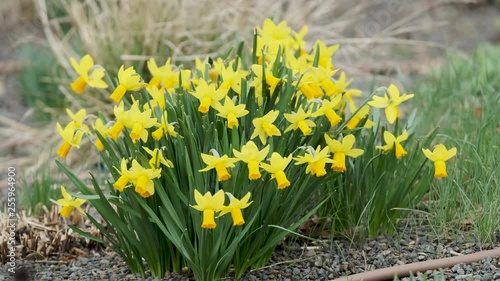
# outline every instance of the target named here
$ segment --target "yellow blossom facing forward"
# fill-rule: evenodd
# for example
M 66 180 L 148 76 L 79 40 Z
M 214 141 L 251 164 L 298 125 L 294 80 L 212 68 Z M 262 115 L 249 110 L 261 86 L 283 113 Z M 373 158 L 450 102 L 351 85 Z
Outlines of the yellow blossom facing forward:
M 220 89 L 228 90 L 231 89 L 239 95 L 241 95 L 241 81 L 246 79 L 247 75 L 248 75 L 248 71 L 238 69 L 234 72 L 232 65 L 227 66 L 229 67 L 224 67 L 222 70 L 220 74 L 222 78 L 223 81 L 221 85 L 220 84 Z
M 235 105 L 233 101 L 227 95 L 225 98 L 224 105 L 216 106 L 215 108 L 218 112 L 217 116 L 219 116 L 227 119 L 228 124 L 228 128 L 233 129 L 233 128 L 237 128 L 239 125 L 237 118 L 247 115 L 249 111 L 245 109 L 245 104 L 243 104 Z
M 85 215 L 85 213 L 81 207 L 82 204 L 86 201 L 85 199 L 77 198 L 73 199 L 73 197 L 68 193 L 67 192 L 64 186 L 61 186 L 61 191 L 63 198 L 57 200 L 57 203 L 62 207 L 59 212 L 63 217 L 68 218 L 69 218 L 72 211 L 72 210 L 76 208 L 81 214 Z
M 158 125 L 157 119 L 151 116 L 152 112 L 151 109 L 143 110 L 145 111 L 140 111 L 138 102 L 134 102 L 129 110 L 125 112 L 127 115 L 127 117 L 121 121 L 125 127 L 131 129 L 130 135 L 129 135 L 132 140 L 135 141 L 140 139 L 144 142 L 146 142 L 148 138 L 148 131 L 147 129 L 152 127 Z
M 308 119 L 311 115 L 311 113 L 309 112 L 305 112 L 302 108 L 298 108 L 300 109 L 296 112 L 297 113 L 293 112 L 290 114 L 284 114 L 285 119 L 288 119 L 286 120 L 292 124 L 290 125 L 286 128 L 285 133 L 292 130 L 300 129 L 304 136 L 311 135 L 312 131 L 311 127 L 315 127 L 316 125 L 312 120 Z
M 305 155 L 294 158 L 295 162 L 295 165 L 301 165 L 307 163 L 306 174 L 310 173 L 315 176 L 320 177 L 326 175 L 325 167 L 326 163 L 332 163 L 335 161 L 329 158 L 329 147 L 325 147 L 323 150 L 319 144 L 315 151 L 314 147 L 308 146 Z
M 280 112 L 276 110 L 271 110 L 264 116 L 259 118 L 255 118 L 252 122 L 255 128 L 253 133 L 249 139 L 253 139 L 258 136 L 264 146 L 267 142 L 267 138 L 271 136 L 281 136 L 281 133 L 277 127 L 273 123 L 277 118 Z
M 415 95 L 411 94 L 405 94 L 400 96 L 399 89 L 395 85 L 391 84 L 387 89 L 387 91 L 384 95 L 384 97 L 377 96 L 373 96 L 373 100 L 367 103 L 371 106 L 378 108 L 385 108 L 385 113 L 387 121 L 392 125 L 400 116 L 398 106 L 403 102 L 410 99 Z
M 135 187 L 135 191 L 140 195 L 145 198 L 150 196 L 154 194 L 155 192 L 153 179 L 160 177 L 161 173 L 161 169 L 151 168 L 152 169 L 147 169 L 143 167 L 134 159 L 132 161 L 132 165 L 131 169 L 127 173 L 129 183 L 130 181 Z
M 422 149 L 425 156 L 429 159 L 434 162 L 435 172 L 434 176 L 437 178 L 442 178 L 448 176 L 446 169 L 446 161 L 450 159 L 456 155 L 457 149 L 454 147 L 448 150 L 443 144 L 438 144 L 432 152 L 427 149 Z
M 341 95 L 336 95 L 330 100 L 326 99 L 322 99 L 320 108 L 310 115 L 313 117 L 326 116 L 330 123 L 331 127 L 333 127 L 337 125 L 342 119 L 335 111 L 334 109 L 335 109 L 339 106 L 341 99 Z
M 364 153 L 363 149 L 352 148 L 355 142 L 355 135 L 348 135 L 343 138 L 342 142 L 338 141 L 339 140 L 332 139 L 326 134 L 324 134 L 325 140 L 331 152 L 334 153 L 333 158 L 334 161 L 332 165 L 332 170 L 339 172 L 346 172 L 346 156 L 353 157 L 351 158 L 356 158 Z
M 227 192 L 226 193 L 226 194 L 230 200 L 230 204 L 226 206 L 223 207 L 218 217 L 220 217 L 228 213 L 231 213 L 232 220 L 233 222 L 233 226 L 240 226 L 244 224 L 245 222 L 241 210 L 248 207 L 253 201 L 249 201 L 252 193 L 248 192 L 243 198 L 239 199 L 236 199 L 231 193 Z
M 61 158 L 65 158 L 69 152 L 72 146 L 73 147 L 79 148 L 80 142 L 83 136 L 83 131 L 78 129 L 75 122 L 72 121 L 63 129 L 59 122 L 56 125 L 59 133 L 63 140 L 63 142 L 57 151 L 57 153 Z
M 203 196 L 199 191 L 195 189 L 194 192 L 194 197 L 197 205 L 189 205 L 193 208 L 199 211 L 203 211 L 203 219 L 201 227 L 207 229 L 213 229 L 216 227 L 215 218 L 215 213 L 222 211 L 224 207 L 224 203 L 225 199 L 223 190 L 219 190 L 212 196 L 211 192 L 206 192 Z
M 156 148 L 152 150 L 147 147 L 143 146 L 143 148 L 151 157 L 149 161 L 150 166 L 153 168 L 158 168 L 161 164 L 169 168 L 173 168 L 173 163 L 169 160 L 164 158 L 163 154 L 160 149 Z
M 269 145 L 261 150 L 260 151 L 253 141 L 249 141 L 244 145 L 242 147 L 240 152 L 233 148 L 233 153 L 237 159 L 244 162 L 248 164 L 248 168 L 249 172 L 248 178 L 251 180 L 255 180 L 260 178 L 261 174 L 259 170 L 259 167 L 261 163 L 269 153 L 270 147 Z
M 211 107 L 215 108 L 221 106 L 220 101 L 222 99 L 227 95 L 227 89 L 216 89 L 214 83 L 208 84 L 204 79 L 200 79 L 197 87 L 196 87 L 194 92 L 191 92 L 192 95 L 197 98 L 200 102 L 200 106 L 198 107 L 198 111 L 202 113 L 207 113 Z
M 276 179 L 278 187 L 278 189 L 283 189 L 291 185 L 284 172 L 284 171 L 291 161 L 292 157 L 291 153 L 287 158 L 282 157 L 279 153 L 273 152 L 271 156 L 269 164 L 265 163 L 261 163 L 261 167 L 268 172 L 271 173 L 272 177 Z
M 395 154 L 397 159 L 404 157 L 407 153 L 401 144 L 403 141 L 407 140 L 408 136 L 408 133 L 405 129 L 402 134 L 397 137 L 396 137 L 391 133 L 388 131 L 384 131 L 384 135 L 383 136 L 386 144 L 383 146 L 378 146 L 375 148 L 380 149 L 381 149 L 386 153 L 392 150 L 393 149 L 395 149 Z
M 94 88 L 106 88 L 109 86 L 102 80 L 105 75 L 104 70 L 98 68 L 94 68 L 94 64 L 93 60 L 91 56 L 87 54 L 88 55 L 83 56 L 79 63 L 73 58 L 70 58 L 70 62 L 72 66 L 75 70 L 79 76 L 75 81 L 70 84 L 71 87 L 76 93 L 81 94 L 83 93 L 87 85 Z
M 201 156 L 203 161 L 208 166 L 198 171 L 201 172 L 205 172 L 215 168 L 218 176 L 218 181 L 225 181 L 231 179 L 231 174 L 227 170 L 228 167 L 231 168 L 235 166 L 234 164 L 239 160 L 236 158 L 231 158 L 226 155 L 223 155 L 222 158 L 214 148 L 209 151 L 215 155 L 211 155 L 202 153 Z
M 138 91 L 147 85 L 146 83 L 142 82 L 142 78 L 136 72 L 132 66 L 126 69 L 125 70 L 123 65 L 119 68 L 118 77 L 119 84 L 113 92 L 110 97 L 115 103 L 119 103 L 122 98 L 127 91 Z

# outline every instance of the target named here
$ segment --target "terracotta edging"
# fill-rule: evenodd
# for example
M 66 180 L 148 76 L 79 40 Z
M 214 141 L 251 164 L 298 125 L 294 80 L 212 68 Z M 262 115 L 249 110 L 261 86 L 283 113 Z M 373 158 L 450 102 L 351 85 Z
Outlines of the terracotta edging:
M 428 270 L 432 270 L 442 268 L 448 268 L 460 263 L 464 264 L 476 262 L 484 258 L 500 256 L 500 248 L 496 248 L 494 249 L 460 256 L 438 259 L 396 266 L 369 271 L 335 279 L 331 281 L 367 281 L 392 280 L 396 275 L 398 278 L 410 276 L 410 273 L 424 272 Z

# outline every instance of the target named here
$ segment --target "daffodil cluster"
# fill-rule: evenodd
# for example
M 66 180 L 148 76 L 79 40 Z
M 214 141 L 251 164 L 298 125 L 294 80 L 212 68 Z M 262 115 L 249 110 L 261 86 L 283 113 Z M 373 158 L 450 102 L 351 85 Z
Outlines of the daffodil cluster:
M 150 79 L 146 80 L 132 67 L 121 66 L 115 83 L 102 80 L 105 75 L 101 66 L 94 66 L 91 56 L 87 55 L 78 62 L 70 60 L 78 76 L 70 87 L 80 95 L 87 88 L 109 89 L 110 112 L 87 115 L 84 109 L 74 113 L 68 110 L 71 121 L 63 128 L 58 122 L 57 127 L 64 141 L 56 153 L 64 159 L 72 146 L 79 148 L 83 135 L 89 135 L 109 171 L 108 187 L 114 198 L 119 198 L 116 209 L 123 210 L 126 201 L 144 212 L 176 247 L 192 238 L 205 239 L 200 233 L 200 228 L 215 231 L 216 226 L 231 235 L 227 226 L 239 226 L 253 235 L 266 231 L 283 234 L 278 228 L 268 230 L 268 224 L 289 227 L 298 221 L 313 200 L 316 189 L 328 180 L 345 175 L 366 151 L 357 140 L 365 138 L 362 133 L 377 125 L 372 119 L 371 111 L 375 108 L 383 108 L 389 124 L 397 123 L 402 114 L 399 106 L 414 95 L 401 95 L 394 84 L 379 90 L 384 96 L 373 96 L 371 101 L 361 102 L 362 91 L 351 87 L 352 80 L 333 65 L 332 58 L 339 45 L 328 46 L 318 39 L 308 50 L 304 37 L 308 31 L 306 26 L 296 33 L 284 22 L 277 24 L 267 18 L 262 27 L 257 27 L 251 63 L 240 53 L 233 57 L 196 59 L 193 70 L 173 65 L 169 58 L 159 67 L 154 59 L 146 61 Z M 378 150 L 386 154 L 392 151 L 398 160 L 408 153 L 401 144 L 410 137 L 405 129 L 400 135 L 395 128 L 394 134 L 387 130 L 380 134 Z M 454 151 L 447 151 L 439 145 L 434 152 L 424 150 L 425 155 L 436 163 L 436 177 L 447 176 L 444 162 L 454 155 Z M 232 223 L 223 217 L 231 213 Z M 70 209 L 66 208 L 62 212 L 67 216 Z
M 84 111 L 63 129 L 57 125 L 64 142 L 58 153 L 63 159 L 71 146 L 78 147 L 84 132 L 94 136 L 96 149 L 105 151 L 104 142 L 111 144 L 125 138 L 141 146 L 138 150 L 146 156 L 153 149 L 157 150 L 164 140 L 182 138 L 175 128 L 184 125 L 183 116 L 170 117 L 169 106 L 194 106 L 199 116 L 209 122 L 224 122 L 225 129 L 248 133 L 245 141 L 226 151 L 218 151 L 213 147 L 199 154 L 205 166 L 196 171 L 201 173 L 215 170 L 218 182 L 231 180 L 231 170 L 238 165 L 246 166 L 249 181 L 275 180 L 276 187 L 281 190 L 294 184 L 286 176 L 297 166 L 305 165 L 304 173 L 319 177 L 326 175 L 326 163 L 332 164 L 331 171 L 342 172 L 346 170 L 346 156 L 354 158 L 362 154 L 362 150 L 352 148 L 355 143 L 355 136 L 351 134 L 338 134 L 341 122 L 348 118 L 347 103 L 352 113 L 358 111 L 353 96 L 359 96 L 361 91 L 348 88 L 351 82 L 346 80 L 344 71 L 338 78 L 333 78 L 337 71 L 330 60 L 339 45 L 327 46 L 321 41 L 316 42 L 310 52 L 306 51 L 303 38 L 307 31 L 307 27 L 296 33 L 283 22 L 277 25 L 268 19 L 261 28 L 257 28 L 257 47 L 254 51 L 256 60 L 247 70 L 243 68 L 242 58 L 210 61 L 197 59 L 195 69 L 187 70 L 174 67 L 168 58 L 164 65 L 158 66 L 153 58 L 146 63 L 151 75 L 149 82 L 145 82 L 133 67 L 119 67 L 117 85 L 108 85 L 102 80 L 101 67 L 93 65 L 92 59 L 88 54 L 78 63 L 72 58 L 72 63 L 78 75 L 77 81 L 87 81 L 92 75 L 94 83 L 87 83 L 90 87 L 101 88 L 109 86 L 113 90 L 109 98 L 114 104 L 112 120 L 93 118 L 91 132 L 87 127 L 80 129 L 79 124 L 87 117 Z M 161 166 L 176 169 L 170 160 L 163 159 L 161 151 L 155 154 L 160 161 L 155 165 L 146 165 L 136 160 L 123 157 L 119 165 L 114 166 L 120 175 L 112 185 L 119 192 L 132 185 L 137 193 L 144 197 L 152 196 L 155 190 L 154 179 L 161 176 Z M 278 140 L 291 137 L 302 139 L 297 146 L 284 150 L 277 148 Z M 310 142 L 314 134 L 325 134 L 324 138 Z M 368 114 L 364 114 L 352 127 L 353 129 Z M 347 140 L 343 145 L 331 137 Z

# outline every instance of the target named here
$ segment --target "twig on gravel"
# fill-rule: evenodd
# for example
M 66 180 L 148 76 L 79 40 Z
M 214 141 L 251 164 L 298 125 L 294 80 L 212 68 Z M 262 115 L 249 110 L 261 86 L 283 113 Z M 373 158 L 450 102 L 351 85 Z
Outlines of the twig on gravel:
M 402 265 L 379 269 L 343 277 L 332 280 L 333 281 L 375 281 L 393 279 L 396 275 L 398 278 L 410 276 L 410 273 L 425 272 L 428 270 L 432 270 L 442 268 L 448 268 L 458 264 L 465 264 L 477 262 L 484 258 L 500 256 L 500 248 L 495 248 L 495 249 L 464 255 L 446 258 L 431 260 L 409 264 Z
M 315 258 L 315 256 L 310 256 L 312 257 L 308 257 L 296 259 L 279 262 L 271 264 L 270 265 L 259 268 L 254 269 L 250 270 L 250 272 L 259 271 L 264 269 L 271 268 L 271 267 L 283 264 L 291 264 L 303 261 L 313 259 L 311 258 Z
M 463 256 L 463 254 L 456 252 L 452 250 L 448 251 L 451 252 L 449 253 L 455 256 Z

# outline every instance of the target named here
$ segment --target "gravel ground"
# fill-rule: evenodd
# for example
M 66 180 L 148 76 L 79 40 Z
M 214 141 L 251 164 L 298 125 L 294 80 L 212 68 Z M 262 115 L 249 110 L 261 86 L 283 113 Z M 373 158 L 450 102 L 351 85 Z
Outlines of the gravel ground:
M 480 244 L 470 235 L 466 233 L 453 239 L 435 237 L 431 229 L 425 226 L 421 226 L 411 230 L 406 229 L 395 236 L 380 236 L 361 245 L 355 245 L 345 240 L 334 240 L 333 242 L 302 245 L 295 242 L 285 248 L 281 245 L 276 251 L 268 265 L 264 268 L 250 271 L 241 280 L 330 280 L 341 276 L 397 265 L 470 253 L 500 247 L 500 243 L 492 244 Z M 103 252 L 93 252 L 85 256 L 81 256 L 76 259 L 68 261 L 52 260 L 30 261 L 18 261 L 17 268 L 19 279 L 14 278 L 10 279 L 8 274 L 0 276 L 0 280 L 98 280 L 121 280 L 126 281 L 139 280 L 194 280 L 188 273 L 178 274 L 170 274 L 162 279 L 158 279 L 148 276 L 144 279 L 131 273 L 125 263 L 113 253 Z M 500 257 L 485 259 L 473 264 L 460 264 L 448 269 L 426 272 L 431 280 L 500 280 Z M 6 265 L 0 265 L 0 271 L 6 271 Z

